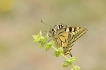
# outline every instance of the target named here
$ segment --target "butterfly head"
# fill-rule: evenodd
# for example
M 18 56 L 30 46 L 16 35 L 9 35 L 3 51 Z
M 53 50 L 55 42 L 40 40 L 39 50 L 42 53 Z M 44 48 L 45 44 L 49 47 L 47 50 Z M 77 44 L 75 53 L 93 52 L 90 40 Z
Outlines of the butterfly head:
M 61 24 L 56 25 L 49 30 L 49 35 L 52 36 L 56 34 L 56 31 L 57 33 L 60 29 L 65 28 L 68 26 L 66 25 L 61 23 Z

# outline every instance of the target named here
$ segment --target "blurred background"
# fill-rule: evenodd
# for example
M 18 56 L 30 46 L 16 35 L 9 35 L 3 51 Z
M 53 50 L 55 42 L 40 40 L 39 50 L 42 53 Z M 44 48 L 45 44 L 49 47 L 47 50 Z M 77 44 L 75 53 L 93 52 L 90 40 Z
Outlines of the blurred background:
M 41 23 L 41 19 L 45 23 L 50 24 L 48 25 L 53 26 L 60 23 L 63 23 L 69 26 L 82 26 L 88 29 L 88 32 L 82 37 L 74 43 L 73 50 L 71 51 L 73 55 L 74 56 L 78 57 L 78 60 L 74 64 L 80 66 L 81 70 L 105 70 L 106 68 L 106 36 L 106 1 L 104 0 L 0 0 L 0 70 L 71 70 L 71 68 L 70 67 L 66 68 L 61 67 L 64 60 L 64 58 L 60 57 L 56 58 L 58 57 L 53 56 L 54 50 L 50 50 L 46 52 L 47 51 L 43 48 L 39 48 L 39 44 L 33 42 L 33 38 L 32 35 L 37 35 L 41 29 L 41 31 L 47 31 L 51 28 L 50 27 L 46 25 Z

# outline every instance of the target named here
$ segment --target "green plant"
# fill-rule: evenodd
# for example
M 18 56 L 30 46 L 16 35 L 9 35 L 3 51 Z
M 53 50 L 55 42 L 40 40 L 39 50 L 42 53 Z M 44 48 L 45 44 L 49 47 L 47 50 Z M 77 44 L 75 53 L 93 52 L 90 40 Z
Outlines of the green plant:
M 45 47 L 47 51 L 48 50 L 51 48 L 55 50 L 54 56 L 59 57 L 60 55 L 64 57 L 65 59 L 65 60 L 62 64 L 63 67 L 66 67 L 71 66 L 72 67 L 71 70 L 80 70 L 80 67 L 76 66 L 73 65 L 73 63 L 78 59 L 75 57 L 71 57 L 69 58 L 65 56 L 62 52 L 63 52 L 63 49 L 62 48 L 58 48 L 58 49 L 54 47 L 53 48 L 54 41 L 52 41 L 48 42 L 48 33 L 45 37 L 43 36 L 42 35 L 41 30 L 40 33 L 37 35 L 33 35 L 34 41 L 35 42 L 40 43 L 40 47 L 42 48 Z

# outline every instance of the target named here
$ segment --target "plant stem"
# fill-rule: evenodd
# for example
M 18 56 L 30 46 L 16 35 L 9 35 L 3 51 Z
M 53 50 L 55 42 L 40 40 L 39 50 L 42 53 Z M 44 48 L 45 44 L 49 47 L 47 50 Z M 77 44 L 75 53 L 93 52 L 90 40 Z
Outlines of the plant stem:
M 56 48 L 52 46 L 52 50 L 53 48 L 56 52 L 58 50 Z
M 72 63 L 70 64 L 73 69 L 74 70 L 75 70 L 75 67 Z
M 63 56 L 67 61 L 68 59 L 65 55 L 61 53 L 62 57 Z M 70 65 L 73 69 L 74 70 L 75 70 L 75 66 L 71 63 Z M 58 50 L 56 48 L 52 46 L 52 50 L 53 48 L 56 52 Z
M 65 56 L 63 56 L 65 55 L 61 53 L 61 54 L 66 60 L 69 59 Z

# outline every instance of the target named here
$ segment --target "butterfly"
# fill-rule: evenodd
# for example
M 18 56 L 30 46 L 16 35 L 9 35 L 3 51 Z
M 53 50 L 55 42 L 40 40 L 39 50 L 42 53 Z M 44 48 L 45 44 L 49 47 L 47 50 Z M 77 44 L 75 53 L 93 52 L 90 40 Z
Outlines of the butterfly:
M 64 55 L 68 55 L 68 54 L 72 57 L 71 51 L 72 49 L 73 44 L 74 46 L 74 42 L 87 32 L 87 29 L 83 27 L 68 27 L 67 25 L 63 24 L 59 24 L 57 25 L 56 25 L 49 30 L 49 35 L 55 43 L 56 47 L 58 48 L 62 47 L 63 49 L 63 53 Z

